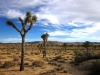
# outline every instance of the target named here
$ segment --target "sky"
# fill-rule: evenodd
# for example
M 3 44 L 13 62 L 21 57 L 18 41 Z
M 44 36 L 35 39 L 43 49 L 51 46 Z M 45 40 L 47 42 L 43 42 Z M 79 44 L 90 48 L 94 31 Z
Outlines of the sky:
M 49 34 L 48 40 L 51 41 L 69 42 L 82 42 L 87 41 L 96 42 L 100 42 L 100 0 L 0 0 L 0 37 L 0 42 L 8 43 L 8 42 L 12 43 L 21 42 L 21 37 L 19 33 L 13 28 L 6 25 L 6 21 L 9 20 L 13 21 L 16 26 L 20 29 L 21 29 L 21 24 L 19 20 L 18 21 L 18 17 L 25 18 L 25 15 L 27 11 L 31 11 L 33 15 L 35 15 L 37 16 L 37 20 L 35 24 L 34 22 L 32 29 L 27 33 L 25 41 L 28 42 L 38 41 L 42 41 L 41 35 L 46 32 Z M 29 26 L 28 24 L 27 26 Z

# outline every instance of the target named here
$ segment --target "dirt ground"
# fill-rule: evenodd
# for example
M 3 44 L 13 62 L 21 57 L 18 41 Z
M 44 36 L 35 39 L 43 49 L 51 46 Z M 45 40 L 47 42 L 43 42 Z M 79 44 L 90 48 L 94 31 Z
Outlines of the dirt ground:
M 67 50 L 65 53 L 64 51 L 60 52 L 57 50 L 47 50 L 47 55 L 44 59 L 42 56 L 42 53 L 38 50 L 26 50 L 25 53 L 25 67 L 24 71 L 19 71 L 20 65 L 20 53 L 21 55 L 20 51 L 19 51 L 15 49 L 13 50 L 0 50 L 0 64 L 1 68 L 0 69 L 0 75 L 86 75 L 86 72 L 85 71 L 81 71 L 76 68 L 76 67 L 69 63 L 72 62 L 74 59 L 74 52 L 71 50 Z M 18 65 L 11 66 L 13 67 L 6 68 L 1 66 L 6 62 L 8 61 L 13 62 L 17 64 Z M 39 61 L 40 63 L 40 65 L 38 66 L 35 65 L 35 66 L 31 64 L 36 61 Z

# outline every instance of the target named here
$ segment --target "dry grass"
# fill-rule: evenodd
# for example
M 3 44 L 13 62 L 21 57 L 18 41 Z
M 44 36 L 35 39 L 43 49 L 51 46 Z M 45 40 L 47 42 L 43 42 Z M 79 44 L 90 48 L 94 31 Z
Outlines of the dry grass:
M 12 65 L 9 67 L 10 63 L 9 62 L 8 67 L 10 68 L 6 69 L 1 67 L 0 70 L 0 75 L 8 75 L 6 74 L 13 75 L 54 75 L 52 74 L 57 75 L 78 75 L 82 74 L 81 75 L 85 75 L 85 73 L 83 74 L 83 72 L 77 70 L 74 66 L 72 67 L 69 63 L 73 61 L 74 59 L 74 51 L 72 50 L 66 50 L 66 52 L 64 51 L 60 51 L 61 49 L 62 48 L 58 46 L 54 46 L 52 49 L 52 47 L 48 47 L 47 52 L 47 56 L 46 58 L 42 58 L 42 52 L 41 54 L 36 45 L 26 45 L 25 48 L 26 46 L 25 55 L 25 61 L 24 66 L 25 64 L 25 70 L 21 72 L 19 70 L 20 64 L 20 60 L 21 49 L 21 45 L 17 44 L 18 45 L 12 45 L 8 44 L 10 45 L 0 45 L 0 61 L 5 63 L 2 64 L 4 64 L 8 61 L 12 61 L 17 63 L 15 64 L 19 64 L 19 65 L 15 66 L 12 66 Z M 46 74 L 43 74 L 44 73 Z

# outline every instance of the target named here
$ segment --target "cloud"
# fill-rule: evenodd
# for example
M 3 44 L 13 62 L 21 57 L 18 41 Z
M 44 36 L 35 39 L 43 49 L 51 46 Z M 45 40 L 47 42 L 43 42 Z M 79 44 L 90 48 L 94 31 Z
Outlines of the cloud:
M 70 37 L 72 38 L 69 38 L 65 37 L 67 38 L 55 37 L 49 37 L 48 40 L 51 41 L 55 41 L 68 42 L 78 42 L 78 41 L 82 42 L 84 41 L 78 38 L 74 38 Z
M 100 32 L 100 26 L 99 28 L 100 23 L 96 23 L 94 24 L 90 27 L 87 27 L 78 29 L 78 28 L 70 30 L 60 30 L 50 31 L 48 32 L 50 36 L 50 37 L 54 37 L 52 39 L 63 40 L 67 41 L 71 40 L 69 41 L 75 41 L 75 40 L 79 41 L 77 40 L 82 41 L 86 40 L 85 41 L 87 40 L 92 41 L 96 40 L 94 41 L 99 41 L 100 39 L 99 40 Z M 64 38 L 59 39 L 59 36 L 62 36 Z M 58 39 L 57 38 L 58 36 Z
M 46 25 L 49 25 L 49 23 L 54 24 L 50 26 L 54 26 L 53 25 L 57 27 L 58 26 L 60 26 L 61 28 L 62 25 L 67 26 L 65 25 L 69 26 L 67 25 L 76 26 L 78 27 L 79 25 L 82 26 L 79 24 L 75 22 L 85 23 L 83 24 L 87 23 L 91 23 L 90 22 L 94 23 L 99 22 L 100 17 L 99 13 L 100 13 L 99 7 L 100 8 L 99 2 L 100 2 L 99 0 L 92 1 L 90 0 L 86 1 L 88 0 L 81 0 L 83 1 L 77 0 L 68 0 L 64 1 L 60 0 L 40 0 L 42 1 L 38 0 L 19 0 L 21 1 L 11 0 L 9 3 L 9 0 L 3 0 L 5 1 L 0 1 L 0 5 L 1 5 L 0 9 L 3 11 L 7 10 L 8 9 L 10 10 L 6 11 L 8 13 L 2 13 L 4 12 L 0 13 L 8 17 L 13 18 L 15 18 L 21 15 L 23 15 L 23 12 L 27 11 L 27 9 L 28 9 L 35 13 L 36 14 L 38 14 L 39 18 L 38 16 L 39 21 L 38 22 L 43 20 L 46 19 L 45 22 Z M 15 17 L 15 13 L 16 11 L 16 15 Z M 13 14 L 10 14 L 11 12 Z M 10 15 L 12 16 L 10 17 L 9 15 Z
M 47 30 L 50 35 L 50 38 L 48 39 L 63 40 L 67 41 L 71 40 L 75 41 L 76 40 L 82 41 L 82 40 L 99 41 L 100 31 L 100 9 L 99 11 L 100 5 L 100 0 L 63 0 L 65 1 L 61 0 L 20 0 L 18 1 L 14 0 L 10 0 L 10 3 L 9 0 L 2 0 L 4 1 L 0 1 L 0 16 L 2 16 L 2 15 L 8 18 L 18 18 L 19 16 L 23 17 L 25 16 L 24 12 L 28 9 L 32 11 L 32 13 L 35 13 L 38 17 L 37 25 L 48 27 L 50 26 L 53 28 L 51 29 L 44 29 L 46 32 Z M 65 38 L 59 38 L 59 36 L 61 37 L 61 36 Z
M 22 39 L 20 38 L 5 38 L 7 39 L 2 39 L 2 41 L 0 42 L 7 43 L 13 43 L 20 42 L 21 44 Z M 32 38 L 34 39 L 30 38 L 26 38 L 25 41 L 26 42 L 30 42 L 39 40 L 37 41 L 41 40 L 40 41 L 43 39 L 39 38 L 36 39 Z
M 62 31 L 58 30 L 53 32 L 49 32 L 47 33 L 51 36 L 65 36 L 70 34 L 65 32 L 67 31 Z
M 3 15 L 11 19 L 20 17 L 24 18 L 25 14 L 24 14 L 21 12 L 17 10 L 11 9 L 9 9 L 6 13 L 5 11 L 5 15 Z
M 47 19 L 48 22 L 54 24 L 58 24 L 59 26 L 59 23 L 56 16 L 51 14 L 37 14 L 37 16 L 39 19 L 39 20 L 43 19 Z
M 65 0 L 67 1 L 55 0 L 57 1 L 52 4 L 47 5 L 40 8 L 38 14 L 42 14 L 43 15 L 47 14 L 51 14 L 55 16 L 57 19 L 56 19 L 57 21 L 53 23 L 53 24 L 56 23 L 54 24 L 59 25 L 60 23 L 60 25 L 64 24 L 65 26 L 69 23 L 72 22 L 72 24 L 68 24 L 74 26 L 79 26 L 79 24 L 75 24 L 75 22 L 86 23 L 91 23 L 89 22 L 94 23 L 99 22 L 100 17 L 99 13 L 100 13 L 99 9 L 100 5 L 97 3 L 100 2 L 100 1 L 96 0 L 96 1 L 87 0 L 89 1 L 85 0 L 82 1 L 78 0 Z M 50 3 L 52 1 L 46 1 Z M 60 22 L 58 24 L 56 22 Z M 52 23 L 52 21 L 50 22 Z
M 21 38 L 5 38 L 7 39 L 3 39 L 4 44 L 5 43 L 8 42 L 13 43 L 17 42 L 21 42 Z

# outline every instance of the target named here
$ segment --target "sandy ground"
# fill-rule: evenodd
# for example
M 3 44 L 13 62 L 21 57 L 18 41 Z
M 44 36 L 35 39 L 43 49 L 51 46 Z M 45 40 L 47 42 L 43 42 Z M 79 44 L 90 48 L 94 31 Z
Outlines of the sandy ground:
M 25 70 L 20 72 L 19 69 L 20 65 L 16 65 L 9 68 L 8 69 L 4 68 L 1 67 L 0 70 L 0 75 L 86 75 L 84 71 L 81 71 L 77 69 L 77 68 L 70 64 L 70 62 L 74 60 L 74 54 L 72 50 L 67 50 L 65 53 L 64 51 L 60 52 L 56 50 L 47 50 L 47 54 L 46 58 L 44 58 L 42 57 L 42 53 L 39 52 L 39 50 L 33 50 L 35 51 L 31 50 L 27 50 L 25 53 L 25 63 L 29 63 L 25 65 Z M 20 52 L 16 50 L 11 51 L 3 50 L 4 51 L 0 50 L 0 61 L 3 63 L 7 61 L 11 61 L 13 62 L 20 63 Z M 40 67 L 36 67 L 32 66 L 32 62 L 34 62 L 35 61 L 40 61 L 45 63 Z M 60 56 L 62 57 L 59 61 L 57 60 L 58 61 L 53 61 L 53 60 L 56 56 Z M 19 60 L 17 61 L 13 61 L 14 58 L 19 58 Z M 62 67 L 65 69 L 59 70 L 56 69 L 60 67 Z M 52 61 L 52 63 L 57 63 L 55 64 L 51 64 L 48 62 Z

